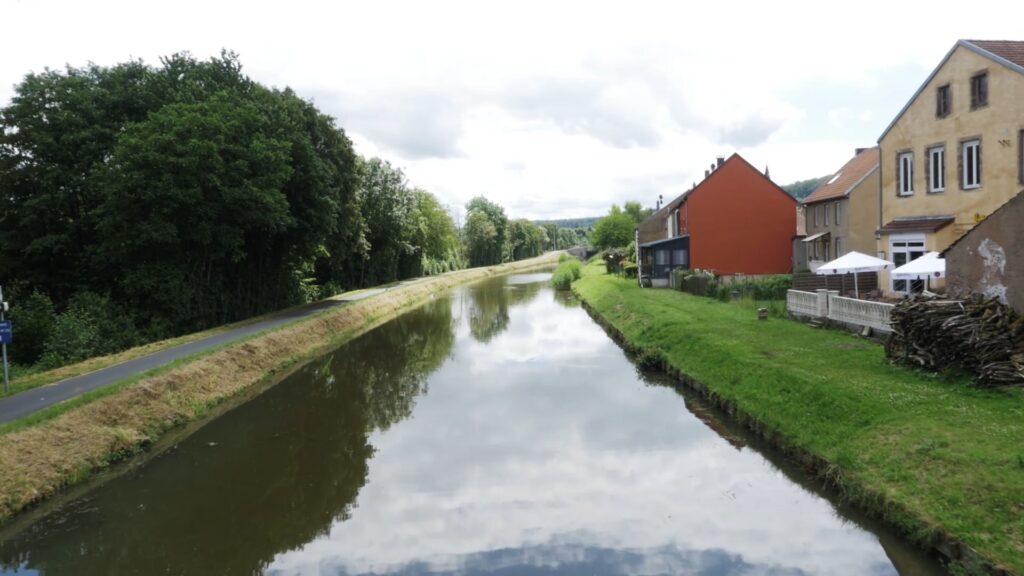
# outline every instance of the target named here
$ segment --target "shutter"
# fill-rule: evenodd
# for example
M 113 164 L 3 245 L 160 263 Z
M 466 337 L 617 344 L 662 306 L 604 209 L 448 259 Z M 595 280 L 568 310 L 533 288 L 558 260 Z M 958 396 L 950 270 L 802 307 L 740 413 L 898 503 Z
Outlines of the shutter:
M 957 152 L 957 172 L 958 186 L 960 190 L 965 190 L 964 169 L 963 161 L 964 155 L 964 143 L 960 142 Z
M 976 183 L 979 188 L 982 184 L 982 154 L 981 141 L 979 138 L 977 141 L 975 162 L 976 172 L 977 178 Z
M 932 149 L 925 149 L 925 192 L 933 192 L 932 171 Z

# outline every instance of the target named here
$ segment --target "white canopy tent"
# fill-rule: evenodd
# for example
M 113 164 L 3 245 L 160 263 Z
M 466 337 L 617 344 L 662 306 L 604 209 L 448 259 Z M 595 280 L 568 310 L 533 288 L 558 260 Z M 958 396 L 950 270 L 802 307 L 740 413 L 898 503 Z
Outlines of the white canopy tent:
M 925 280 L 928 287 L 927 282 L 932 278 L 941 278 L 945 277 L 945 267 L 946 263 L 945 259 L 940 258 L 939 252 L 932 251 L 927 253 L 922 256 L 892 270 L 892 278 L 898 280 Z
M 851 251 L 836 259 L 823 264 L 814 272 L 819 275 L 832 275 L 854 273 L 855 297 L 859 297 L 859 290 L 857 284 L 857 274 L 861 272 L 875 272 L 890 269 L 894 266 L 892 262 L 855 251 Z

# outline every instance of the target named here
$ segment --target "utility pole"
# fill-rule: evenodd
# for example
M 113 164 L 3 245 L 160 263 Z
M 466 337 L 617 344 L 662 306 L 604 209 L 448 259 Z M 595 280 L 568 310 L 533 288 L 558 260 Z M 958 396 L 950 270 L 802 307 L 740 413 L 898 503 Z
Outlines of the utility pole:
M 9 391 L 9 373 L 7 353 L 7 344 L 10 332 L 10 327 L 5 320 L 5 313 L 8 307 L 7 303 L 3 298 L 2 286 L 0 286 L 0 326 L 8 333 L 5 335 L 0 335 L 0 346 L 2 346 L 3 372 L 4 393 L 7 394 Z

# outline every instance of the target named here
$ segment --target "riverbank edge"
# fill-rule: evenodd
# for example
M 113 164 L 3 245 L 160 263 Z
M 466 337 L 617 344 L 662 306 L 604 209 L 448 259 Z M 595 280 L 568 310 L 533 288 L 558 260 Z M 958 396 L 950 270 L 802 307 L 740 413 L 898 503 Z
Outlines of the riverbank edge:
M 952 563 L 962 565 L 964 569 L 956 574 L 980 574 L 979 569 L 994 576 L 1014 576 L 1013 572 L 1001 567 L 946 530 L 909 511 L 904 505 L 862 484 L 846 474 L 840 466 L 805 448 L 796 445 L 780 432 L 767 424 L 754 412 L 743 409 L 717 392 L 714 386 L 696 380 L 671 363 L 661 351 L 644 347 L 634 342 L 587 299 L 574 282 L 572 292 L 580 301 L 582 307 L 618 346 L 645 368 L 659 370 L 677 384 L 693 391 L 711 405 L 723 412 L 736 423 L 762 439 L 786 458 L 800 466 L 807 474 L 820 480 L 832 494 L 872 517 L 881 521 L 916 546 L 936 552 Z
M 147 450 L 167 433 L 209 416 L 212 410 L 248 391 L 264 390 L 276 384 L 298 366 L 349 341 L 452 288 L 495 276 L 556 266 L 559 255 L 558 251 L 528 260 L 488 267 L 469 269 L 421 279 L 391 288 L 382 294 L 337 307 L 216 350 L 171 369 L 136 381 L 120 390 L 31 427 L 6 434 L 0 444 L 0 523 L 6 522 L 19 513 L 117 463 L 122 463 Z

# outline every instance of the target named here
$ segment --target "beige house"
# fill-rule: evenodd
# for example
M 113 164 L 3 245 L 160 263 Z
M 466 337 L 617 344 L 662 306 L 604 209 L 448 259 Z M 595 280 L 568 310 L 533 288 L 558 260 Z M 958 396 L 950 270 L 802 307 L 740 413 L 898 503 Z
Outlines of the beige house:
M 879 170 L 879 148 L 874 147 L 865 149 L 857 149 L 854 156 L 827 181 L 803 201 L 804 235 L 802 241 L 806 249 L 806 262 L 798 264 L 797 269 L 804 268 L 815 270 L 823 263 L 836 258 L 852 250 L 872 255 L 876 249 L 875 233 L 878 220 L 878 200 L 880 187 Z
M 1024 188 L 1024 41 L 989 41 L 959 40 L 879 138 L 881 187 L 877 240 L 878 253 L 900 265 L 933 250 L 941 251 Z M 890 280 L 885 272 L 880 276 L 880 285 L 888 294 L 906 294 L 921 288 L 914 282 Z

